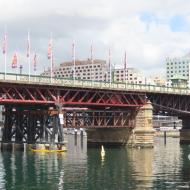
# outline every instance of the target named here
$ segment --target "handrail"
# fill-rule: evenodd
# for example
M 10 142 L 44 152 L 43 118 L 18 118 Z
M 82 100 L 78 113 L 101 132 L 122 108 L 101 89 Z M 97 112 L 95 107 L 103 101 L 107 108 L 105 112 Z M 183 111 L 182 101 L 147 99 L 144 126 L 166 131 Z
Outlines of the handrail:
M 76 79 L 74 80 L 70 78 L 59 78 L 53 77 L 51 83 L 51 78 L 47 76 L 35 75 L 31 75 L 30 78 L 30 82 L 29 80 L 29 76 L 25 74 L 21 74 L 7 73 L 5 78 L 5 74 L 0 72 L 0 81 L 7 82 L 12 82 L 36 84 L 40 84 L 62 86 L 66 86 L 79 87 L 88 88 L 105 89 L 112 90 L 133 91 L 162 93 L 173 94 L 190 95 L 190 89 L 188 88 L 180 88 L 163 86 L 159 86 L 143 84 L 135 84 L 118 82 L 114 82 L 110 83 L 105 81 L 95 81 Z

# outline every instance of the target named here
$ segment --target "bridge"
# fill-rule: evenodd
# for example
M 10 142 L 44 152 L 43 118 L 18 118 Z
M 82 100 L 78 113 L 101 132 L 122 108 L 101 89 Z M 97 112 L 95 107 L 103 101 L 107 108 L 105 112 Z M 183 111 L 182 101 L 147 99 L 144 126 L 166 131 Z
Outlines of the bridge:
M 157 86 L 142 84 L 114 83 L 80 80 L 76 80 L 65 78 L 53 78 L 41 76 L 33 76 L 23 75 L 7 73 L 5 77 L 4 73 L 0 73 L 0 103 L 4 108 L 4 115 L 5 119 L 4 124 L 2 141 L 5 143 L 15 142 L 16 143 L 28 143 L 62 141 L 63 139 L 62 133 L 63 127 L 67 128 L 88 128 L 89 138 L 99 138 L 96 131 L 101 130 L 108 134 L 115 135 L 120 131 L 127 130 L 127 136 L 123 137 L 126 141 L 136 129 L 142 127 L 136 127 L 143 125 L 147 126 L 151 125 L 152 120 L 150 115 L 152 111 L 156 114 L 171 115 L 177 115 L 183 120 L 184 130 L 182 141 L 189 142 L 187 133 L 188 127 L 190 108 L 190 89 L 182 88 L 177 88 L 162 86 Z M 147 101 L 151 101 L 151 106 L 146 107 Z M 148 133 L 148 139 L 153 132 L 150 129 Z M 95 137 L 92 136 L 96 133 Z

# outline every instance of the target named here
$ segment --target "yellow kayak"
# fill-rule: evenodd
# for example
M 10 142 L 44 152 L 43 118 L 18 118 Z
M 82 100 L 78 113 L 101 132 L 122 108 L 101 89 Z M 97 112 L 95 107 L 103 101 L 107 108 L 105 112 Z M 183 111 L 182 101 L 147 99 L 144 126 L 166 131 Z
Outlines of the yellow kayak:
M 67 150 L 66 149 L 60 150 L 56 149 L 58 150 L 54 150 L 42 149 L 31 149 L 32 152 L 38 152 L 51 153 L 62 152 L 66 152 Z

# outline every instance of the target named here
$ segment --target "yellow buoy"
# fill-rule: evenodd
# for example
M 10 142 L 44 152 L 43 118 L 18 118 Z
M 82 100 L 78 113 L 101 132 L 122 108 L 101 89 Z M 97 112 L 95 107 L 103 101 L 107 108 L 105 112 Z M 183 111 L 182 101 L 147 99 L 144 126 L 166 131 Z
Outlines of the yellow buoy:
M 103 145 L 101 147 L 101 156 L 104 157 L 105 155 L 105 151 Z

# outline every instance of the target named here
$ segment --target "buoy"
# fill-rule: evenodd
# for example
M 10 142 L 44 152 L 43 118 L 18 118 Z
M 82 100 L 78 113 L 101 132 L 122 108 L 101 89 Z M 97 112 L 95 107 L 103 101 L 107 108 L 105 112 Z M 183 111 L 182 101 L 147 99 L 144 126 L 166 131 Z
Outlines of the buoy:
M 101 147 L 101 156 L 104 157 L 105 155 L 105 151 L 103 145 Z

